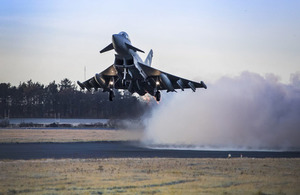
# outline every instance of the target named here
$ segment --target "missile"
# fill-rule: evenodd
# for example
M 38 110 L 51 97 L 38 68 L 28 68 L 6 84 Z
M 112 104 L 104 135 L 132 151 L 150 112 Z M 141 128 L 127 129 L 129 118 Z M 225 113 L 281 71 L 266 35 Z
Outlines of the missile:
M 80 87 L 83 91 L 85 88 L 86 88 L 84 84 L 79 81 L 77 81 L 77 83 Z
M 184 91 L 183 82 L 180 78 L 178 81 L 177 79 L 177 83 L 179 87 L 180 87 L 182 91 Z
M 77 81 L 77 83 L 81 88 L 82 90 L 87 89 L 89 91 L 91 91 L 91 87 L 88 81 L 87 83 L 85 82 L 81 83 L 80 81 Z
M 175 91 L 173 86 L 167 75 L 166 75 L 163 73 L 160 74 L 160 75 L 163 82 L 166 86 L 167 90 L 168 88 L 167 92 L 172 91 L 170 92 L 174 92 Z
M 193 91 L 194 93 L 196 90 L 196 89 L 193 83 L 192 82 L 188 82 L 188 84 Z

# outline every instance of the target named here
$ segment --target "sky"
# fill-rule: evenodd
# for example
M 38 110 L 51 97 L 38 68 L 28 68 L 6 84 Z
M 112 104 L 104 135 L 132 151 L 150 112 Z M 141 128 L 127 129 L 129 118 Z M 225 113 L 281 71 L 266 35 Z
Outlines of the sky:
M 54 80 L 58 82 L 66 77 L 73 81 L 84 80 L 84 67 L 86 67 L 86 78 L 91 77 L 100 72 L 113 63 L 114 57 L 113 51 L 102 54 L 98 52 L 111 42 L 111 35 L 125 30 L 129 35 L 133 45 L 145 51 L 147 53 L 139 55 L 144 59 L 151 48 L 154 52 L 152 66 L 175 75 L 199 81 L 214 82 L 223 76 L 234 77 L 245 71 L 253 72 L 262 76 L 271 73 L 277 75 L 283 83 L 289 83 L 291 74 L 300 71 L 300 1 L 256 0 L 237 0 L 219 1 L 211 0 L 203 1 L 199 0 L 179 1 L 148 1 L 144 0 L 138 1 L 105 1 L 31 0 L 0 0 L 0 83 L 8 82 L 14 85 L 31 80 L 45 84 Z

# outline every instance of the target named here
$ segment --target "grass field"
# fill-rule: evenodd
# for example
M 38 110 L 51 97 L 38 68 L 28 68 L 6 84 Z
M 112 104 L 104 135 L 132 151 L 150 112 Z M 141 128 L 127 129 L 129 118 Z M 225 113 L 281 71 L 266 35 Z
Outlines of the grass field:
M 134 130 L 121 130 L 87 129 L 0 129 L 0 143 L 18 143 L 41 142 L 75 142 L 98 141 L 116 141 L 137 140 L 142 136 L 142 131 Z
M 240 159 L 185 159 L 153 158 L 133 159 L 135 158 L 115 159 L 53 159 L 5 161 L 0 161 L 0 194 L 111 194 L 204 194 L 300 194 L 300 159 L 250 159 L 246 158 Z

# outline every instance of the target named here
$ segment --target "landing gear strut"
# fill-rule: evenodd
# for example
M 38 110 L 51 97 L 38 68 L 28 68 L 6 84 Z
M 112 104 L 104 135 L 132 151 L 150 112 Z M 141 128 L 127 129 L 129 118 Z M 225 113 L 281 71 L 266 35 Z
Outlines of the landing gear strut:
M 157 91 L 155 94 L 156 101 L 160 101 L 161 97 L 161 95 L 160 91 Z
M 113 99 L 115 96 L 114 92 L 115 91 L 111 90 L 109 92 L 109 101 L 113 101 Z

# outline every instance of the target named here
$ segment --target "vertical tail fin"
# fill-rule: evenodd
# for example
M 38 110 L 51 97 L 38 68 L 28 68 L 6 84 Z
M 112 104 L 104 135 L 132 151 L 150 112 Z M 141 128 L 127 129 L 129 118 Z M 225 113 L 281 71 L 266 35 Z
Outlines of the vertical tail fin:
M 151 66 L 153 54 L 153 50 L 151 49 L 148 54 L 144 62 L 144 64 L 149 65 L 147 66 Z

